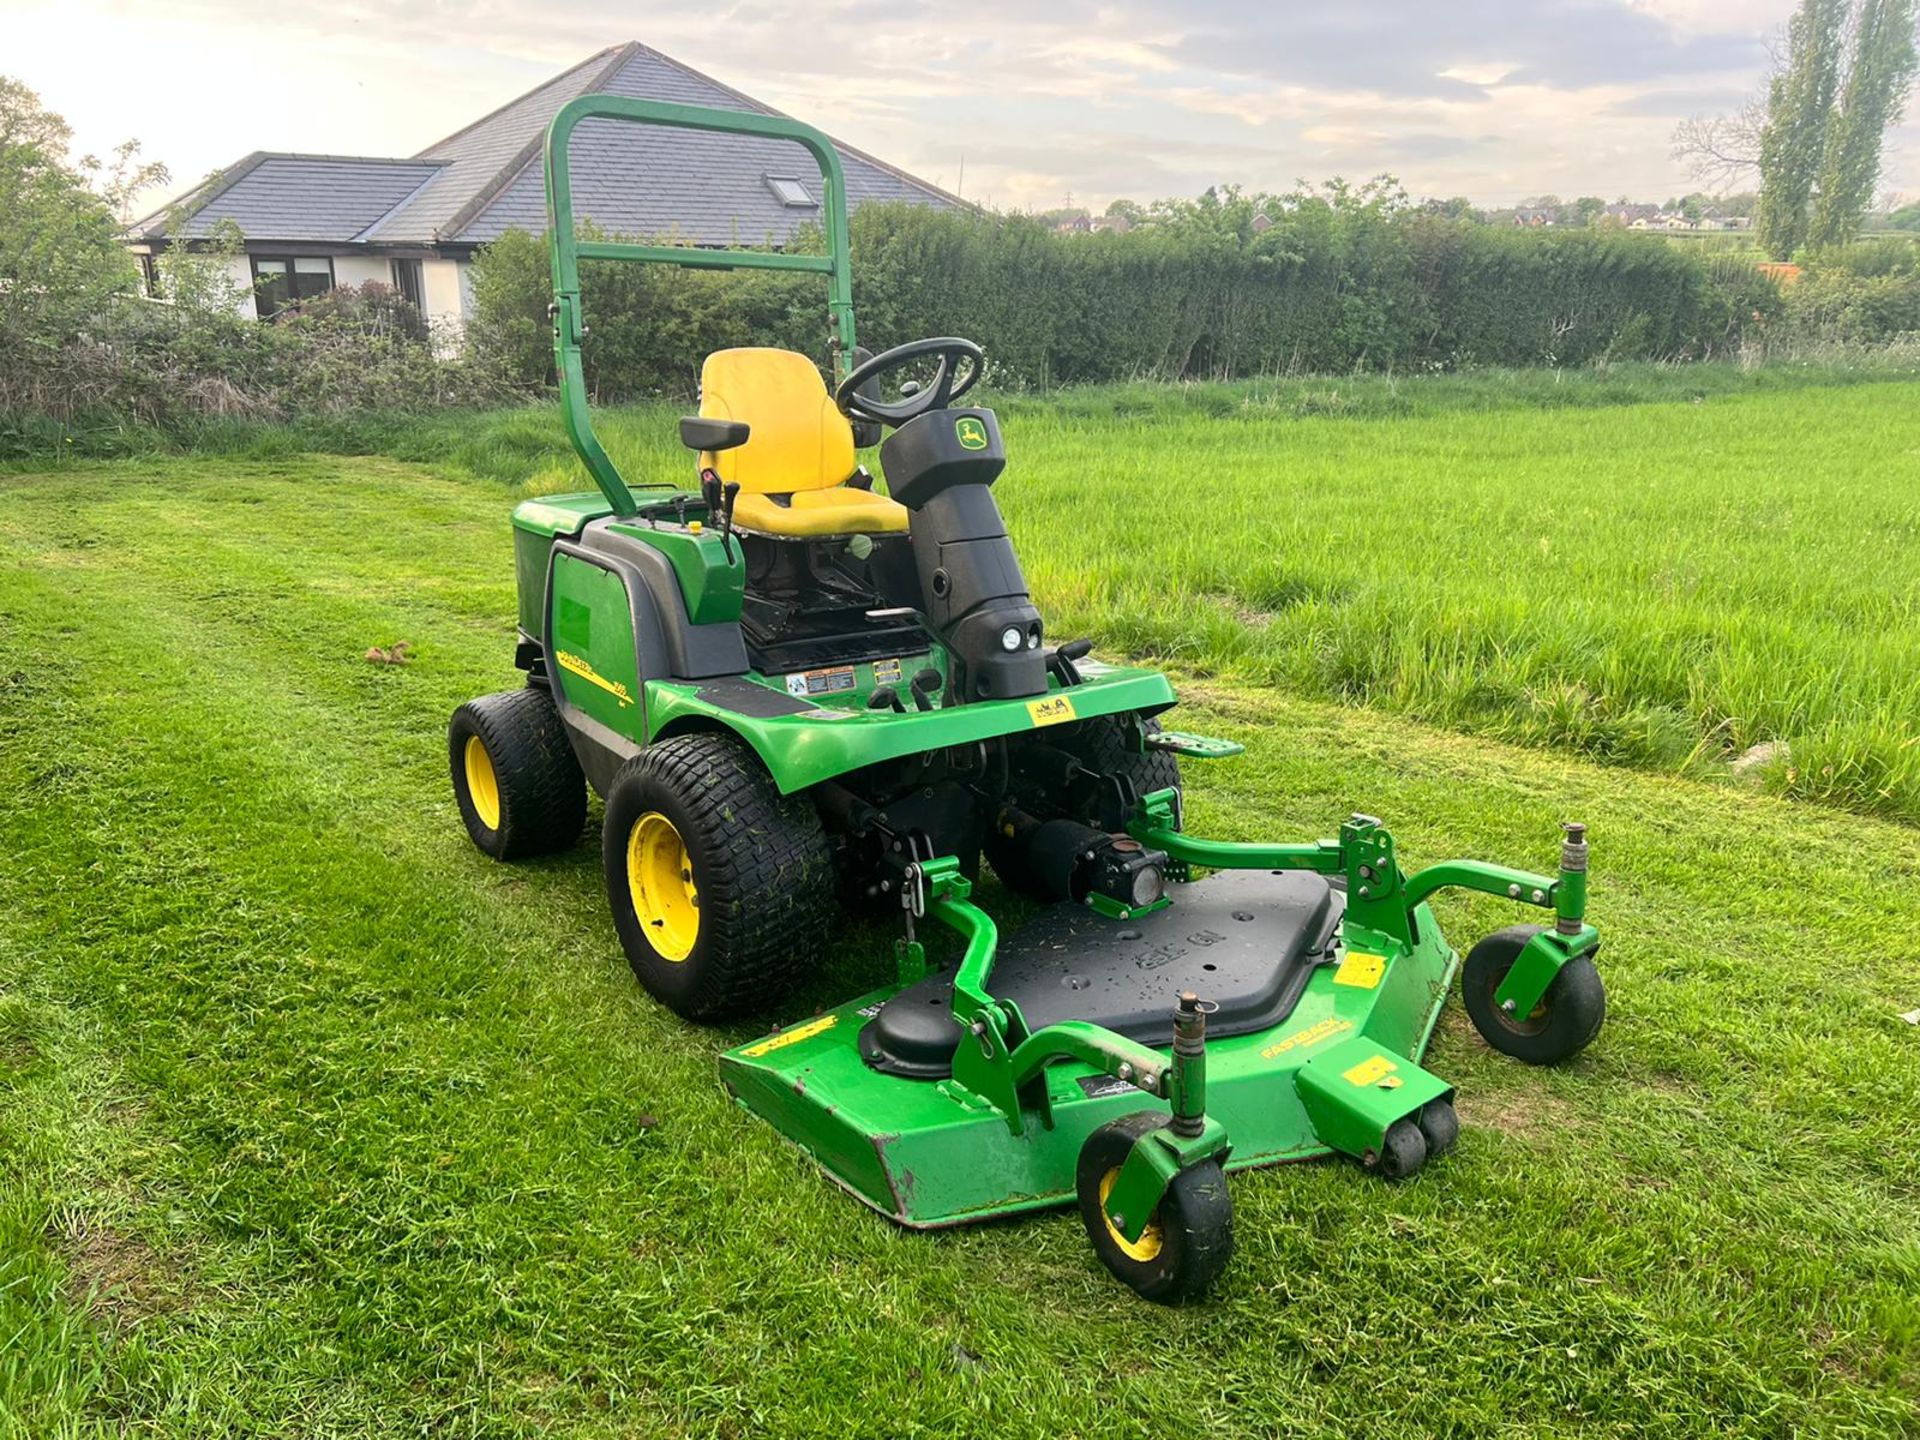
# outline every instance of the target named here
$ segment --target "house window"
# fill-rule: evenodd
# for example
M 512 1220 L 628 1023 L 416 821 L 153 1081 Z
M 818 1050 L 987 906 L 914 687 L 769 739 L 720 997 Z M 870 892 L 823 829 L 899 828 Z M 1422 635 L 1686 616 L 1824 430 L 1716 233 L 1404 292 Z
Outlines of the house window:
M 813 208 L 816 202 L 799 178 L 767 176 L 764 181 L 776 199 L 784 206 L 791 208 Z
M 139 254 L 139 258 L 144 292 L 148 297 L 157 299 L 161 297 L 160 281 L 155 257 L 151 252 Z
M 391 263 L 393 286 L 406 301 L 418 311 L 425 313 L 422 268 L 422 262 L 417 259 L 394 259 Z
M 282 310 L 330 290 L 334 284 L 333 261 L 326 257 L 283 257 L 253 256 L 252 265 L 257 311 L 261 319 L 272 319 Z

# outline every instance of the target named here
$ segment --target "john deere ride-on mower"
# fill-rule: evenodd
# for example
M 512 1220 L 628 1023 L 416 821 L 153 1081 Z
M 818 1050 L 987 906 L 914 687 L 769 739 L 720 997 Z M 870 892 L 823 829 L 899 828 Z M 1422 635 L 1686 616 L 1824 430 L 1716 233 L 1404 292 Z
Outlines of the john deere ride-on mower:
M 1466 860 L 1405 873 L 1386 827 L 1359 814 L 1316 843 L 1235 844 L 1199 839 L 1183 829 L 1180 761 L 1216 761 L 1242 747 L 1161 727 L 1176 695 L 1161 673 L 1095 661 L 1087 638 L 1056 641 L 1030 597 L 991 488 L 1007 462 L 993 411 L 960 403 L 984 371 L 981 350 L 966 339 L 925 339 L 870 356 L 856 348 L 841 162 L 825 136 L 784 118 L 589 95 L 560 110 L 546 141 L 557 363 L 568 430 L 599 491 L 527 501 L 513 513 L 523 688 L 470 701 L 452 717 L 449 759 L 461 813 L 477 846 L 504 861 L 576 843 L 590 786 L 606 799 L 602 856 L 616 933 L 643 986 L 690 1020 L 771 1008 L 821 961 L 843 906 L 896 917 L 894 983 L 723 1054 L 723 1083 L 862 1201 L 907 1226 L 932 1228 L 1076 1201 L 1100 1260 L 1143 1297 L 1174 1301 L 1203 1293 L 1232 1248 L 1227 1170 L 1339 1153 L 1390 1179 L 1409 1175 L 1456 1140 L 1451 1086 L 1418 1064 L 1459 964 L 1426 902 L 1445 886 L 1482 891 L 1550 911 L 1551 924 L 1504 929 L 1476 945 L 1464 963 L 1465 1006 L 1495 1048 L 1533 1064 L 1564 1060 L 1595 1038 L 1605 1010 L 1586 902 L 1585 830 L 1567 825 L 1557 878 Z M 704 362 L 699 415 L 680 422 L 687 472 L 631 489 L 593 433 L 582 366 L 581 258 L 817 272 L 827 277 L 832 392 L 812 358 L 763 347 L 722 350 Z M 810 150 L 824 179 L 825 255 L 630 245 L 575 237 L 568 141 L 590 119 L 784 138 Z M 1045 905 L 1005 937 L 974 899 L 981 858 L 1008 888 Z M 878 493 L 857 449 L 877 442 L 888 494 Z M 942 926 L 958 959 L 935 967 L 924 947 Z

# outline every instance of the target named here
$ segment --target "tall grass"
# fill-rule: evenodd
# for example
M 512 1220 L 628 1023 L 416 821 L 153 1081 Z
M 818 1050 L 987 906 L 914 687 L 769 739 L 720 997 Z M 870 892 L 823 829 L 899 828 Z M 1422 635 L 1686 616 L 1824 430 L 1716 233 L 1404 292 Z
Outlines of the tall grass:
M 1170 660 L 1193 672 L 1399 710 L 1432 723 L 1659 769 L 1703 771 L 1730 763 L 1775 790 L 1920 822 L 1920 394 L 1907 385 L 1593 409 L 1464 411 L 1364 420 L 1316 417 L 1278 423 L 1254 410 L 1178 423 L 1024 413 L 1007 424 L 1018 460 L 998 491 L 1055 634 L 1086 633 L 1127 654 Z

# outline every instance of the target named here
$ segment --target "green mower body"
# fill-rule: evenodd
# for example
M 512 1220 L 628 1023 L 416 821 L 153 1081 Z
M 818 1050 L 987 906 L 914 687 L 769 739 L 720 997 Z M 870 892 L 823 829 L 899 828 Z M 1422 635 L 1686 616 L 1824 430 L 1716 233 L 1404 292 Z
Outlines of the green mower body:
M 681 1015 L 778 1014 L 788 988 L 817 964 L 844 908 L 893 930 L 894 982 L 725 1052 L 724 1085 L 863 1202 L 906 1226 L 932 1227 L 1074 1202 L 1102 1263 L 1145 1298 L 1176 1302 L 1204 1293 L 1232 1249 L 1226 1170 L 1336 1154 L 1397 1180 L 1455 1141 L 1452 1088 L 1419 1063 L 1456 975 L 1473 1022 L 1496 1048 L 1536 1064 L 1565 1059 L 1593 1040 L 1605 1012 L 1586 909 L 1587 834 L 1568 825 L 1556 875 L 1462 859 L 1407 873 L 1383 824 L 1358 814 L 1315 843 L 1227 844 L 1189 835 L 1181 818 L 1181 764 L 1231 758 L 1241 746 L 1161 728 L 1177 697 L 1166 677 L 1048 637 L 990 492 L 1007 459 L 993 412 L 957 403 L 985 369 L 971 341 L 926 339 L 870 356 L 856 347 L 840 162 L 825 136 L 781 118 L 590 95 L 562 107 L 547 136 L 556 359 L 567 425 L 596 491 L 527 500 L 513 514 L 521 688 L 461 706 L 448 736 L 455 795 L 474 843 L 499 860 L 563 849 L 579 838 L 589 788 L 606 798 L 601 854 L 616 931 L 641 983 Z M 580 258 L 809 271 L 826 277 L 832 403 L 812 362 L 786 351 L 730 350 L 708 359 L 700 413 L 681 422 L 688 477 L 632 487 L 594 435 L 582 362 Z M 590 119 L 723 131 L 804 145 L 823 177 L 825 256 L 580 240 L 572 216 L 567 148 L 575 128 Z M 1546 912 L 1545 923 L 1499 931 L 1460 959 L 1427 904 L 1446 887 L 1470 888 Z M 977 885 L 986 866 L 1033 916 L 1004 937 Z M 854 450 L 877 442 L 889 493 L 878 492 Z

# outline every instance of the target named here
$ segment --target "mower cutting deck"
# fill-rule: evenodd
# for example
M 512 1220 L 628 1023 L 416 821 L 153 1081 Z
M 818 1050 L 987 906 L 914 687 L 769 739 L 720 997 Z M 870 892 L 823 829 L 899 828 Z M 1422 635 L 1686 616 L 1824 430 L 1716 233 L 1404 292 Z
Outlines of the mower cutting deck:
M 956 337 L 915 341 L 872 356 L 856 347 L 840 159 L 823 135 L 782 118 L 590 95 L 562 107 L 546 138 L 556 366 L 569 433 L 599 492 L 528 500 L 513 515 L 523 687 L 463 704 L 449 726 L 450 773 L 464 823 L 478 848 L 501 861 L 564 849 L 579 839 L 589 787 L 606 797 L 601 855 L 614 926 L 636 976 L 656 998 L 690 1020 L 768 1009 L 820 963 L 841 906 L 898 917 L 895 983 L 727 1052 L 720 1067 L 730 1093 L 810 1153 L 843 1188 L 902 1224 L 929 1228 L 1073 1201 L 1099 1259 L 1141 1296 L 1171 1302 L 1204 1294 L 1233 1249 L 1226 1170 L 1339 1153 L 1390 1179 L 1412 1174 L 1456 1139 L 1451 1087 L 1419 1064 L 1457 969 L 1468 1014 L 1490 1044 L 1533 1064 L 1564 1060 L 1594 1039 L 1605 1011 L 1586 906 L 1587 835 L 1568 825 L 1557 877 L 1456 860 L 1407 875 L 1381 822 L 1356 814 L 1334 838 L 1306 844 L 1224 844 L 1187 834 L 1180 813 L 1181 763 L 1230 758 L 1241 746 L 1160 728 L 1176 697 L 1163 674 L 1094 661 L 1089 640 L 1050 640 L 992 493 L 1007 458 L 993 411 L 958 403 L 985 372 L 980 347 Z M 747 348 L 715 352 L 702 369 L 701 413 L 680 422 L 694 483 L 660 480 L 638 499 L 593 433 L 582 356 L 581 259 L 813 271 L 827 278 L 831 395 L 815 362 L 793 351 Z M 826 255 L 636 245 L 576 236 L 567 157 L 574 128 L 593 119 L 754 135 L 804 146 L 823 176 Z M 1443 887 L 1469 888 L 1550 912 L 1551 922 L 1490 935 L 1460 963 L 1426 902 Z M 974 892 L 981 861 L 1042 910 L 1004 940 Z M 929 967 L 930 926 L 952 934 L 958 958 Z M 856 457 L 878 442 L 886 495 Z

